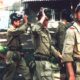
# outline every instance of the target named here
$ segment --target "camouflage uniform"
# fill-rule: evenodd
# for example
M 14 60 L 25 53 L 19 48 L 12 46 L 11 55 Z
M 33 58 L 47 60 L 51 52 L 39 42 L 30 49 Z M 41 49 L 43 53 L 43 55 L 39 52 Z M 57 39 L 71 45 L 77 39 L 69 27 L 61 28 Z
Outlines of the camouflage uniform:
M 54 56 L 54 54 L 57 58 L 60 54 L 51 44 L 51 40 L 52 42 L 51 37 L 48 30 L 45 28 L 44 29 L 40 23 L 39 23 L 35 25 L 34 26 L 32 30 L 33 32 L 33 37 L 35 48 L 35 55 L 38 54 L 42 55 L 42 56 L 46 55 L 45 56 L 47 55 L 49 57 L 50 56 Z M 56 66 L 54 66 L 53 63 L 49 62 L 49 59 L 46 60 L 44 59 L 45 60 L 41 59 L 37 61 L 36 59 L 36 69 L 37 75 L 39 79 L 40 80 L 54 80 L 53 71 L 53 66 L 54 68 L 54 69 L 59 70 L 57 69 L 56 69 L 58 65 L 56 63 Z
M 25 24 L 23 25 L 19 28 L 15 28 L 12 26 L 11 25 L 9 29 L 8 30 L 8 45 L 9 51 L 7 53 L 6 57 L 6 61 L 7 67 L 6 65 L 7 70 L 3 78 L 3 80 L 12 80 L 12 79 L 14 75 L 16 70 L 19 72 L 17 73 L 21 73 L 25 79 L 26 80 L 30 80 L 30 77 L 29 68 L 30 67 L 26 66 L 26 63 L 23 57 L 21 57 L 20 52 L 20 51 L 22 48 L 20 42 L 19 43 L 20 37 L 19 39 L 20 35 L 20 34 L 24 33 L 26 29 L 26 25 Z
M 73 62 L 73 60 L 76 65 L 76 69 L 75 67 L 76 71 L 74 70 L 76 73 L 76 80 L 80 80 L 80 61 L 79 63 L 80 59 L 78 58 L 80 55 L 80 27 L 75 21 L 73 25 L 74 26 L 72 26 L 68 29 L 66 33 L 64 45 L 63 52 L 63 62 Z

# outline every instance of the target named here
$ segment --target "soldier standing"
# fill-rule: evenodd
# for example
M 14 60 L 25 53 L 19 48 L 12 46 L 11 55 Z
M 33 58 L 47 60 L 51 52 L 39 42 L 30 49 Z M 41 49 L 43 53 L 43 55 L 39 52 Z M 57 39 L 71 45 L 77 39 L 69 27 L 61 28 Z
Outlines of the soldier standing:
M 64 41 L 65 37 L 66 31 L 69 27 L 73 25 L 73 22 L 71 22 L 72 20 L 71 16 L 70 18 L 71 12 L 69 10 L 65 9 L 64 8 L 61 12 L 61 17 L 58 27 L 58 31 L 56 37 L 57 35 L 57 39 L 55 40 L 57 40 L 57 44 L 56 45 L 58 50 L 62 53 Z M 62 64 L 61 62 L 60 66 L 61 80 L 67 80 L 66 77 L 66 68 L 65 64 Z
M 12 80 L 12 79 L 14 75 L 16 70 L 23 75 L 24 79 L 27 80 L 31 80 L 30 77 L 29 69 L 27 65 L 26 67 L 26 63 L 23 57 L 20 55 L 22 48 L 20 40 L 20 34 L 24 33 L 26 31 L 27 27 L 26 27 L 28 20 L 27 22 L 27 17 L 24 18 L 25 22 L 24 25 L 20 26 L 21 22 L 20 21 L 22 18 L 22 16 L 17 14 L 18 13 L 13 13 L 10 15 L 11 23 L 12 25 L 9 27 L 8 32 L 8 41 L 7 45 L 9 50 L 7 53 L 6 58 L 6 64 L 7 64 L 6 68 L 6 72 L 3 78 L 3 80 Z
M 54 80 L 53 76 L 52 72 L 53 74 L 52 68 L 53 62 L 52 64 L 49 60 L 50 57 L 54 56 L 61 59 L 62 56 L 61 55 L 54 47 L 55 46 L 52 46 L 51 40 L 52 42 L 50 34 L 47 28 L 48 22 L 50 16 L 50 12 L 52 12 L 48 9 L 42 9 L 44 8 L 40 9 L 43 10 L 39 12 L 38 18 L 39 22 L 35 25 L 34 26 L 32 30 L 33 31 L 33 35 L 35 48 L 35 53 L 36 65 L 36 69 L 37 75 L 39 79 L 40 80 Z
M 63 45 L 65 36 L 66 28 L 66 27 L 69 23 L 70 19 L 69 15 L 70 17 L 70 14 L 68 10 L 64 9 L 61 11 L 61 19 L 58 23 L 58 21 L 55 21 L 55 16 L 54 18 L 55 14 L 53 9 L 52 14 L 52 16 L 50 20 L 49 19 L 48 28 L 49 30 L 51 35 L 53 44 L 57 50 L 61 52 L 62 54 Z M 58 78 L 59 80 L 61 80 L 59 79 L 64 80 L 63 77 L 64 79 L 66 75 L 63 73 L 65 73 L 65 69 L 62 64 L 61 64 L 57 62 L 55 63 L 57 64 L 53 63 L 54 66 L 56 66 L 52 68 L 54 69 L 53 72 L 55 78 L 53 79 L 56 80 Z M 58 64 L 58 66 L 55 65 Z M 61 71 L 61 75 L 60 73 Z M 60 65 L 59 66 L 59 64 L 60 64 Z M 56 68 L 55 69 L 55 67 L 56 67 Z M 55 71 L 56 71 L 56 72 L 55 73 Z
M 75 11 L 75 15 L 76 19 L 72 26 L 69 28 L 68 29 L 66 33 L 64 45 L 63 50 L 63 62 L 65 62 L 67 70 L 69 76 L 69 80 L 80 80 L 80 3 L 79 3 L 76 8 Z M 74 62 L 76 66 L 75 67 L 77 68 L 74 69 L 74 65 L 73 67 Z

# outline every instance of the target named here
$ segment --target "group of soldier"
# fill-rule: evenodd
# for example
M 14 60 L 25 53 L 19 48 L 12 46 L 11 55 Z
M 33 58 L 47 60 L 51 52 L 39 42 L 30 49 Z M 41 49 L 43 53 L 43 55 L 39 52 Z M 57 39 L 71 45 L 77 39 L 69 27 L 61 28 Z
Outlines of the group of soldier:
M 8 50 L 6 56 L 6 71 L 3 77 L 3 80 L 12 80 L 14 75 L 16 71 L 19 73 L 21 73 L 25 80 L 80 80 L 80 43 L 80 8 L 80 4 L 78 4 L 75 10 L 74 16 L 74 20 L 69 23 L 68 21 L 69 17 L 64 17 L 67 15 L 65 10 L 65 12 L 63 16 L 62 14 L 61 21 L 57 22 L 55 20 L 53 24 L 51 21 L 51 14 L 50 16 L 51 10 L 47 8 L 41 8 L 37 16 L 38 19 L 36 23 L 33 24 L 29 23 L 28 22 L 28 16 L 26 15 L 24 15 L 23 20 L 21 23 L 22 16 L 16 13 L 12 13 L 10 16 L 11 21 L 11 25 L 7 31 L 7 42 Z M 28 29 L 29 26 L 31 29 L 31 36 L 33 41 L 34 49 L 33 56 L 29 56 L 29 58 L 32 57 L 34 58 L 27 63 L 26 62 L 24 58 L 24 54 L 23 54 L 21 42 L 20 37 L 23 33 L 24 35 Z M 50 31 L 50 27 L 52 27 L 51 29 L 51 33 Z

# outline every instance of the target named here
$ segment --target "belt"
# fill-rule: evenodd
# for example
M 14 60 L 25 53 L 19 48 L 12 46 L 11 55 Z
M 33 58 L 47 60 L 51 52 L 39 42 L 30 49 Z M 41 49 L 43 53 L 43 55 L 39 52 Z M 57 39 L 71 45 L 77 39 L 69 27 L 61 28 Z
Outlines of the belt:
M 21 51 L 21 48 L 17 47 L 9 47 L 9 50 L 14 51 Z
M 36 61 L 45 61 L 45 60 L 49 61 L 50 56 L 48 56 L 40 54 L 35 54 L 34 56 Z
M 56 63 L 54 64 L 58 63 L 58 59 L 55 58 L 55 57 L 47 55 L 41 54 L 35 54 L 34 56 L 36 61 L 48 61 L 52 63 Z

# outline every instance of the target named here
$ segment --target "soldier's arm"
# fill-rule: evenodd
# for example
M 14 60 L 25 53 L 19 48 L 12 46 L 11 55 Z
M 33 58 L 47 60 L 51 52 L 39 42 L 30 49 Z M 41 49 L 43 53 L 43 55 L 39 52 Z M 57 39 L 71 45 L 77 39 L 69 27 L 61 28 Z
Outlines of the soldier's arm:
M 35 36 L 37 35 L 38 36 L 41 30 L 41 28 L 42 24 L 38 22 L 32 26 L 32 31 Z
M 19 28 L 15 29 L 8 29 L 8 33 L 9 33 L 14 36 L 17 36 L 25 32 L 26 32 L 26 31 L 28 27 L 28 25 L 24 24 Z
M 55 47 L 51 46 L 51 50 L 52 54 L 56 57 L 62 58 L 62 56 L 60 52 L 55 49 Z
M 63 58 L 63 62 L 66 62 L 71 61 L 72 63 L 73 59 L 73 51 L 75 43 L 75 34 L 73 29 L 69 28 L 66 33 L 66 34 L 64 42 L 62 54 Z
M 42 9 L 42 14 L 41 18 L 33 28 L 32 31 L 35 32 L 40 33 L 37 31 L 40 31 L 42 27 L 42 25 L 45 19 L 47 19 L 47 17 L 44 12 L 44 9 Z
M 32 25 L 32 31 L 34 32 L 38 32 L 41 28 L 41 24 L 37 22 L 36 24 Z
M 62 52 L 63 62 L 65 62 L 66 63 L 66 67 L 70 77 L 69 78 L 71 78 L 69 80 L 75 80 L 75 79 L 73 79 L 75 76 L 74 76 L 74 70 L 72 64 L 73 63 L 73 49 L 74 49 L 74 44 L 75 44 L 75 34 L 73 29 L 69 29 L 67 30 L 66 37 L 65 37 L 64 47 L 63 47 L 63 53 Z M 73 77 L 74 76 L 74 77 Z
M 72 63 L 71 62 L 67 62 L 69 63 L 66 63 L 66 67 L 69 74 L 69 80 L 75 80 L 75 76 Z
M 26 15 L 24 15 L 22 24 L 21 24 L 19 28 L 13 29 L 8 29 L 8 33 L 9 33 L 14 36 L 17 36 L 27 31 L 27 30 L 30 25 L 28 23 L 28 16 Z
M 59 23 L 58 28 L 57 39 L 58 49 L 61 53 L 62 52 L 64 40 L 65 38 L 65 31 L 66 33 L 65 25 L 61 23 Z

